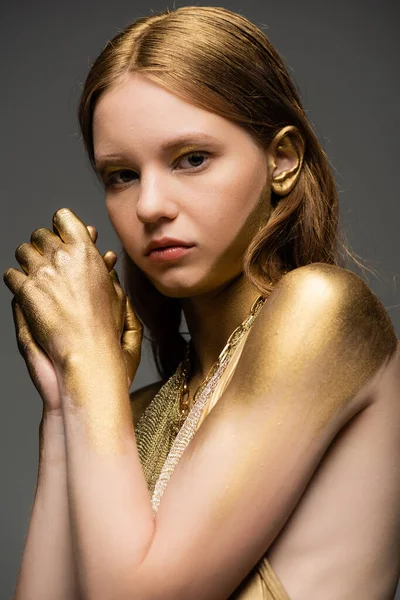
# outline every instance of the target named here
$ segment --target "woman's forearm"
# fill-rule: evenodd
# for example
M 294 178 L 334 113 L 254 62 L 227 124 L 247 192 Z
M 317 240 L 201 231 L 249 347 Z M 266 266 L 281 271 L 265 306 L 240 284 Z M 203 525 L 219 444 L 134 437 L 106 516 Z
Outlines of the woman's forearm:
M 84 600 L 122 600 L 153 597 L 144 589 L 144 583 L 139 578 L 140 567 L 151 545 L 155 530 L 154 516 L 147 485 L 140 461 L 135 437 L 126 379 L 126 368 L 120 357 L 119 347 L 104 349 L 99 341 L 97 353 L 93 351 L 72 355 L 59 371 L 59 387 L 63 405 L 66 445 L 68 494 L 71 520 L 72 542 L 76 558 L 78 582 Z
M 63 415 L 48 414 L 44 411 L 39 430 L 39 466 L 36 492 L 15 593 L 14 600 L 72 600 L 80 600 L 71 543 L 70 521 L 68 507 L 66 456 Z

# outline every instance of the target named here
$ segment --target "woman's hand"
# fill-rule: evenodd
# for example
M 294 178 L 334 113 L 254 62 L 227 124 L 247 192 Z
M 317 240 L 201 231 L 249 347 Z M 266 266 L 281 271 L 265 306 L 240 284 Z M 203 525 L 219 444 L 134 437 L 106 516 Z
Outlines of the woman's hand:
M 47 350 L 37 340 L 16 295 L 12 302 L 13 313 L 19 349 L 26 362 L 30 376 L 44 403 L 44 409 L 53 413 L 61 412 L 61 403 L 53 360 L 48 354 Z M 115 322 L 121 328 L 120 343 L 127 370 L 127 384 L 129 389 L 138 366 L 140 358 L 141 334 L 141 325 L 136 316 L 118 281 L 117 275 L 113 268 L 117 259 L 115 253 L 109 251 L 104 254 L 102 262 L 110 273 L 107 280 L 112 282 L 116 298 L 114 304 L 114 311 L 116 306 L 119 314 L 114 313 Z M 46 244 L 42 246 L 43 255 L 38 252 L 34 245 L 35 234 L 47 232 L 53 237 L 51 230 L 38 230 L 32 234 L 31 242 L 32 248 L 24 251 L 28 255 L 28 259 L 18 260 L 27 275 L 36 271 L 32 268 L 35 258 L 29 262 L 29 253 L 36 252 L 38 256 L 36 260 L 42 256 L 46 257 Z M 91 242 L 96 242 L 97 234 L 95 227 L 87 226 Z M 9 285 L 6 275 L 15 272 L 23 277 L 25 275 L 14 269 L 6 271 L 5 278 L 6 283 L 13 292 L 13 282 Z M 20 250 L 29 245 L 25 244 L 18 248 L 16 254 L 18 259 Z M 50 259 L 47 263 L 43 261 L 41 267 L 45 268 L 49 266 Z M 60 247 L 65 244 L 60 238 Z M 49 250 L 47 245 L 47 258 L 49 258 Z
M 18 346 L 20 353 L 24 359 L 31 379 L 43 401 L 43 409 L 49 414 L 61 414 L 62 409 L 56 374 L 52 361 L 38 344 L 33 337 L 21 308 L 14 297 L 12 301 L 12 308 Z M 112 270 L 118 257 L 112 251 L 108 251 L 102 256 L 111 276 L 113 272 Z M 97 231 L 93 226 L 87 226 L 94 243 L 97 238 Z
M 73 356 L 98 350 L 102 353 L 119 345 L 124 323 L 120 308 L 120 299 L 110 278 L 104 261 L 92 240 L 86 227 L 74 213 L 67 209 L 60 209 L 55 214 L 53 220 L 55 233 L 45 228 L 35 230 L 32 234 L 30 243 L 21 244 L 16 251 L 16 257 L 25 273 L 13 268 L 8 269 L 4 275 L 5 283 L 14 294 L 23 312 L 33 336 L 51 359 L 55 367 L 63 368 L 65 362 Z

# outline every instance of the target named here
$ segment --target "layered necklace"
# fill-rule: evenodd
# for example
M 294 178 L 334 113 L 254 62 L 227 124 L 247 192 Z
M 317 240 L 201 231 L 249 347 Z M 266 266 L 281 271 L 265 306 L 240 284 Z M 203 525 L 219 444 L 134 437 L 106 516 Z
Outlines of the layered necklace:
M 222 364 L 228 363 L 231 356 L 241 339 L 251 326 L 266 298 L 259 296 L 253 304 L 250 310 L 248 317 L 232 332 L 217 359 L 210 369 L 205 378 L 199 386 L 196 391 L 193 398 L 193 405 L 195 404 L 199 396 L 212 378 L 219 370 Z M 189 392 L 189 381 L 191 374 L 191 368 L 193 352 L 193 347 L 190 340 L 187 345 L 185 351 L 184 358 L 182 363 L 183 377 L 182 387 L 179 402 L 179 413 L 180 417 L 177 426 L 178 430 L 181 428 L 190 411 Z
M 186 347 L 184 357 L 176 371 L 161 388 L 142 415 L 135 429 L 135 434 L 140 458 L 152 500 L 153 510 L 155 514 L 166 486 L 180 458 L 195 432 L 204 408 L 217 385 L 239 343 L 251 327 L 266 299 L 260 295 L 253 304 L 247 318 L 232 332 L 217 359 L 196 391 L 193 400 L 193 407 L 189 406 L 189 392 L 188 385 L 190 374 L 190 357 L 193 351 L 190 341 Z

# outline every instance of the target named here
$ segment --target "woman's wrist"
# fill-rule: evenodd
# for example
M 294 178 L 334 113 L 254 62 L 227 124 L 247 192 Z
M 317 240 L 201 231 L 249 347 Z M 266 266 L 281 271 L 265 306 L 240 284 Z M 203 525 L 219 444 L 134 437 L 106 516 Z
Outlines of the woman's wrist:
M 61 366 L 56 366 L 56 370 L 63 413 L 65 418 L 65 410 L 71 407 L 75 409 L 94 403 L 98 404 L 103 396 L 109 397 L 110 393 L 120 393 L 128 391 L 127 372 L 122 349 L 118 344 L 111 344 L 97 345 L 90 349 L 86 347 L 83 351 L 71 352 Z
M 55 370 L 59 375 L 63 375 L 73 369 L 82 367 L 87 363 L 92 363 L 96 360 L 105 360 L 111 356 L 115 356 L 120 349 L 120 341 L 115 332 L 101 332 L 93 333 L 93 331 L 88 330 L 80 335 L 73 338 L 65 339 L 63 344 L 53 345 L 51 349 L 51 357 Z
M 44 407 L 42 415 L 42 419 L 39 426 L 39 459 L 40 463 L 44 462 L 57 465 L 66 463 L 65 430 L 62 409 L 52 411 Z

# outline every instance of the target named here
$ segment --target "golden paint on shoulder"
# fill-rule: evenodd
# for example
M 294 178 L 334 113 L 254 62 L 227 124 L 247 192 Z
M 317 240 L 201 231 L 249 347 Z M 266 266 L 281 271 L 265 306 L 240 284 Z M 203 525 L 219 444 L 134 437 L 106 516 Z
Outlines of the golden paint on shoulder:
M 382 403 L 371 401 L 380 386 L 370 385 L 396 351 L 397 339 L 392 324 L 382 304 L 357 275 L 338 267 L 318 263 L 291 271 L 278 283 L 250 330 L 232 379 L 186 448 L 165 490 L 157 517 L 157 533 L 148 564 L 167 566 L 173 581 L 187 572 L 187 586 L 192 585 L 188 557 L 196 555 L 198 572 L 204 574 L 200 584 L 216 591 L 222 571 L 238 586 L 251 565 L 256 565 L 285 531 L 288 537 L 281 553 L 271 554 L 271 564 L 289 595 L 304 584 L 317 593 L 303 597 L 324 597 L 327 580 L 336 583 L 335 572 L 348 573 L 341 550 L 332 568 L 332 548 L 364 548 L 367 537 L 357 544 L 368 522 L 377 523 L 375 507 L 380 505 L 384 518 L 389 512 L 386 507 L 392 501 L 392 517 L 376 525 L 370 548 L 381 538 L 381 525 L 393 533 L 398 505 L 391 500 L 397 483 L 392 466 L 393 448 L 398 447 L 398 420 L 383 414 L 379 422 L 373 418 Z M 360 444 L 348 443 L 346 455 L 336 454 L 338 471 L 330 470 L 331 480 L 319 484 L 320 496 L 304 519 L 305 525 L 295 539 L 288 524 L 294 521 L 301 500 L 309 499 L 318 475 L 335 455 L 340 439 L 344 440 L 348 422 L 352 422 L 354 434 L 363 445 L 354 459 Z M 320 557 L 326 548 L 323 565 L 325 578 L 308 569 L 311 555 L 321 565 Z M 386 496 L 376 483 L 384 465 L 388 465 L 385 483 L 393 482 Z M 353 591 L 359 584 L 358 569 L 348 574 L 347 587 Z M 355 429 L 367 421 L 375 426 L 375 440 L 365 428 L 362 434 Z M 356 515 L 361 515 L 353 532 L 354 543 L 345 535 Z M 379 435 L 384 423 L 394 431 L 392 437 Z M 391 386 L 392 405 L 398 396 L 397 379 Z M 375 467 L 368 498 L 364 484 Z M 352 493 L 339 503 L 341 494 L 348 486 Z M 353 564 L 367 564 L 366 571 L 371 571 L 361 552 L 361 559 Z M 386 536 L 386 548 L 393 548 L 392 539 Z M 171 547 L 179 549 L 172 555 L 164 550 Z M 200 548 L 208 547 L 207 553 L 196 552 Z M 337 586 L 342 585 L 343 577 L 337 578 Z M 360 501 L 353 501 L 356 490 Z M 243 544 L 243 539 L 251 540 L 251 544 Z M 366 503 L 370 509 L 361 512 Z
M 236 396 L 241 404 L 247 405 L 254 398 L 268 395 L 268 402 L 288 403 L 288 407 L 306 394 L 310 408 L 310 419 L 318 419 L 322 427 L 332 413 L 333 404 L 336 408 L 342 407 L 353 398 L 362 390 L 364 402 L 379 367 L 388 362 L 396 350 L 398 340 L 392 323 L 383 305 L 361 278 L 347 269 L 324 263 L 314 263 L 289 272 L 279 282 L 264 306 L 248 337 L 232 383 L 237 389 Z

